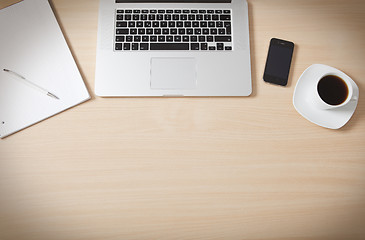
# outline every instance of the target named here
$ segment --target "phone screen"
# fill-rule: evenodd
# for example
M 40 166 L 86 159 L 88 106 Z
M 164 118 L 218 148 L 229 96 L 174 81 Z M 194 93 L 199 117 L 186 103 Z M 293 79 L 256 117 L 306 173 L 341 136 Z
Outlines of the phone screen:
M 291 62 L 293 53 L 294 43 L 283 40 L 273 38 L 271 40 L 268 54 L 264 74 L 264 81 L 280 85 L 285 86 L 287 85 L 290 69 Z

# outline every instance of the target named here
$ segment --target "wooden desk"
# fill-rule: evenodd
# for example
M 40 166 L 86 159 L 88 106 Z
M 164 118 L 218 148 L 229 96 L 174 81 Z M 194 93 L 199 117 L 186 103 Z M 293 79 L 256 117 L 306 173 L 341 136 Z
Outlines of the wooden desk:
M 365 239 L 365 98 L 362 94 L 365 87 L 365 1 L 267 0 L 249 0 L 253 83 L 254 95 L 245 98 L 100 98 L 93 95 L 98 9 L 98 0 L 52 0 L 52 5 L 82 74 L 93 97 L 90 101 L 0 141 L 0 240 L 139 240 L 206 239 L 255 240 L 360 239 Z M 308 122 L 295 111 L 292 100 L 295 85 L 301 73 L 312 63 L 323 63 L 341 69 L 355 80 L 360 89 L 360 103 L 351 121 L 342 130 L 328 130 Z M 264 84 L 262 77 L 269 41 L 272 36 L 295 41 L 296 47 L 288 88 Z

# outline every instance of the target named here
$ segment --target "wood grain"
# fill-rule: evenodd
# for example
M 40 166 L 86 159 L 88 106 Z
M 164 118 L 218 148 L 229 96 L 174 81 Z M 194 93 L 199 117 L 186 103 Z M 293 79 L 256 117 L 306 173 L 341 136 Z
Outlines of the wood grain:
M 365 239 L 365 105 L 362 93 L 365 86 L 365 1 L 313 0 L 249 0 L 250 35 L 254 94 L 246 98 L 101 98 L 93 96 L 98 10 L 98 0 L 51 0 L 52 6 L 81 72 L 93 98 L 88 102 L 0 141 L 0 240 L 86 240 L 199 239 L 266 240 Z M 348 124 L 340 130 L 328 130 L 310 123 L 297 113 L 292 104 L 292 95 L 299 76 L 307 67 L 315 63 L 326 64 L 340 69 L 353 78 L 360 88 L 360 100 L 357 110 Z M 288 87 L 279 87 L 263 83 L 262 77 L 269 41 L 273 36 L 297 43 Z M 0 7 L 8 5 L 8 1 L 2 0 Z

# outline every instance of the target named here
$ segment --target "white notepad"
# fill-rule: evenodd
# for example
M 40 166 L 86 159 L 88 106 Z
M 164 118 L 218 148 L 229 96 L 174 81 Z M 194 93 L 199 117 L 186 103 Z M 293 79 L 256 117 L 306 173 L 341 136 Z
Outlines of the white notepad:
M 83 102 L 91 98 L 69 49 L 49 3 L 47 0 L 25 0 L 0 11 L 0 138 L 3 138 L 22 129 L 27 127 Z M 21 75 L 33 83 L 47 90 L 60 98 L 59 100 L 50 97 L 25 84 L 17 77 L 2 70 L 8 69 Z

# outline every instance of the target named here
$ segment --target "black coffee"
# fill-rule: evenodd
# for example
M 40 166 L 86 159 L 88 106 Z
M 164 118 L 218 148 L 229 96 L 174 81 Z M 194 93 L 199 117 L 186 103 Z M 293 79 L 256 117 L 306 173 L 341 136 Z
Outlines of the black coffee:
M 330 105 L 339 105 L 341 104 L 347 99 L 348 95 L 348 88 L 344 80 L 339 77 L 332 75 L 328 75 L 324 77 L 318 82 L 317 89 L 319 95 L 323 101 Z

